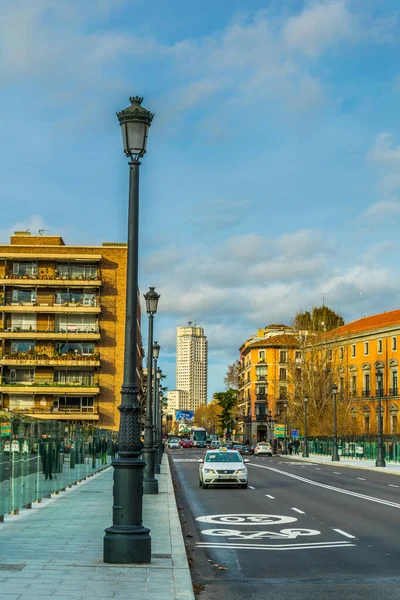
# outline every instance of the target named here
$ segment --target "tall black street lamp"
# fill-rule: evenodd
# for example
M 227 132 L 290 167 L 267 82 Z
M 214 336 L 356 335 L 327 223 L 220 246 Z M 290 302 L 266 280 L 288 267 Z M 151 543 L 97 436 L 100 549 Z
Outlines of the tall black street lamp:
M 338 389 L 337 385 L 334 384 L 332 387 L 332 391 L 334 404 L 334 429 L 333 446 L 332 461 L 339 461 L 340 459 L 338 452 L 337 431 L 337 395 Z
M 383 439 L 382 414 L 381 400 L 382 394 L 382 385 L 383 377 L 382 372 L 378 369 L 376 372 L 376 379 L 378 390 L 378 439 L 377 454 L 376 467 L 385 467 L 386 465 L 384 457 Z
M 287 455 L 287 410 L 288 404 L 286 401 L 284 404 L 284 454 Z
M 142 454 L 146 464 L 144 471 L 144 477 L 143 482 L 144 494 L 158 494 L 158 480 L 154 477 L 155 471 L 155 458 L 152 403 L 152 386 L 153 346 L 153 326 L 154 316 L 157 311 L 158 301 L 160 296 L 156 293 L 154 287 L 150 287 L 148 292 L 144 296 L 146 303 L 146 310 L 149 316 L 148 343 L 147 376 L 146 413 L 145 421 L 144 446 Z
M 127 260 L 125 340 L 124 351 L 124 377 L 121 393 L 119 436 L 119 456 L 113 460 L 114 473 L 113 502 L 113 525 L 105 530 L 103 559 L 107 563 L 149 563 L 151 559 L 151 545 L 150 530 L 142 525 L 143 477 L 144 462 L 140 457 L 140 425 L 139 421 L 140 409 L 136 376 L 137 334 L 138 247 L 139 213 L 139 159 L 145 155 L 148 132 L 154 115 L 140 105 L 143 99 L 138 97 L 130 97 L 131 105 L 117 115 L 121 127 L 125 154 L 130 160 L 129 165 L 130 171 Z
M 308 451 L 307 430 L 307 411 L 308 397 L 306 394 L 304 397 L 304 438 L 303 453 L 303 457 L 308 459 L 309 455 Z

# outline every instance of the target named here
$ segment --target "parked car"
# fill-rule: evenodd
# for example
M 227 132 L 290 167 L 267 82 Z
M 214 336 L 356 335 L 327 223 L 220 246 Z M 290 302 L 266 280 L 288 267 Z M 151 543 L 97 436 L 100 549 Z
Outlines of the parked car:
M 241 454 L 242 455 L 253 455 L 254 451 L 254 449 L 252 446 L 248 445 L 243 445 L 239 450 L 239 451 Z
M 183 439 L 181 442 L 181 447 L 184 448 L 191 448 L 193 447 L 193 443 L 192 441 L 187 439 Z
M 217 440 L 214 440 L 211 442 L 210 449 L 219 449 L 221 445 L 221 442 Z
M 171 449 L 179 449 L 180 445 L 180 443 L 179 439 L 175 437 L 176 438 L 170 438 L 168 441 L 168 448 Z
M 254 455 L 256 456 L 260 454 L 271 456 L 273 455 L 272 446 L 267 442 L 260 442 L 255 446 L 254 451 Z
M 234 444 L 233 449 L 239 451 L 239 453 L 242 447 L 242 444 Z
M 203 459 L 199 459 L 199 484 L 204 490 L 211 485 L 236 485 L 244 488 L 248 488 L 248 472 L 244 463 L 249 459 L 243 459 L 238 451 L 232 450 L 221 449 L 219 450 L 207 450 Z

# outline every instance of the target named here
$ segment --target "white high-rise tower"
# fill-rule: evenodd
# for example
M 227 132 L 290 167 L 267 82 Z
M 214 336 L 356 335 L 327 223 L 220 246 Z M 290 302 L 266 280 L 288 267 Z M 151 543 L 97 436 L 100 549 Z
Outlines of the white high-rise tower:
M 187 405 L 188 410 L 194 410 L 202 404 L 206 404 L 207 400 L 208 347 L 208 343 L 202 327 L 194 326 L 190 320 L 188 325 L 183 327 L 177 327 L 176 369 L 176 389 L 188 392 Z

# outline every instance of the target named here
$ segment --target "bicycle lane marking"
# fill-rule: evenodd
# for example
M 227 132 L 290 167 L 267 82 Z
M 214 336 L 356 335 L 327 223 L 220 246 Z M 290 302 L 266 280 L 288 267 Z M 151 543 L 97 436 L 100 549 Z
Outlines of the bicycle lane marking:
M 299 520 L 295 517 L 286 515 L 258 514 L 247 514 L 240 513 L 234 514 L 206 515 L 195 518 L 199 523 L 212 524 L 214 528 L 200 530 L 201 535 L 210 538 L 197 543 L 197 547 L 208 548 L 275 550 L 314 549 L 344 547 L 351 547 L 357 545 L 343 540 L 313 541 L 309 539 L 321 535 L 321 531 L 293 525 Z M 292 523 L 292 527 L 285 527 L 276 531 L 269 529 L 274 526 L 286 525 Z M 279 542 L 275 544 L 265 543 L 256 543 L 268 540 Z M 236 527 L 244 527 L 244 529 L 237 529 Z M 329 530 L 330 535 L 335 530 Z M 297 538 L 304 538 L 298 542 Z

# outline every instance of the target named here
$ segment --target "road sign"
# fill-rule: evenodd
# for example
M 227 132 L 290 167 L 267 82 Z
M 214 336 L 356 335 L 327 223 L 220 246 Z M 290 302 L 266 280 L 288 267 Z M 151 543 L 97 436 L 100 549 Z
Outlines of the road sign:
M 299 430 L 295 429 L 292 429 L 291 433 L 291 437 L 294 438 L 295 438 L 299 437 Z
M 274 438 L 284 438 L 285 436 L 285 426 L 281 424 L 275 424 L 274 427 Z

